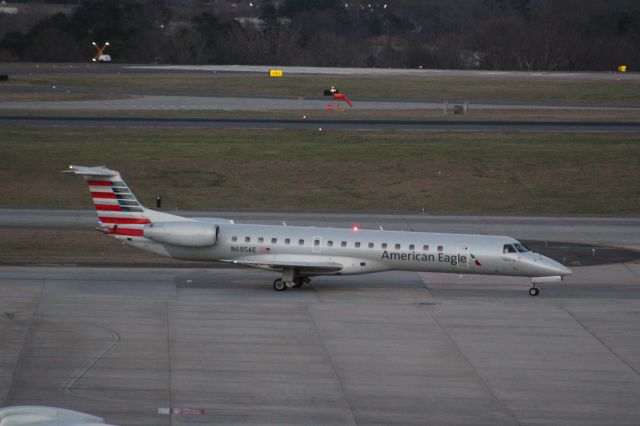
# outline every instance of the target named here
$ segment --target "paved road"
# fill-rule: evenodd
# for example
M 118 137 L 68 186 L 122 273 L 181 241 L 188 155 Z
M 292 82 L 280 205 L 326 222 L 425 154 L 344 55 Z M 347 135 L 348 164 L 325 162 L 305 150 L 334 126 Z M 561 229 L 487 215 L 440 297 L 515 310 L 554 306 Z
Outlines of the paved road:
M 134 128 L 222 128 L 245 129 L 294 129 L 341 130 L 380 130 L 495 132 L 512 131 L 554 133 L 608 132 L 635 133 L 640 132 L 640 123 L 626 122 L 552 122 L 518 121 L 503 122 L 499 121 L 463 121 L 417 120 L 413 121 L 403 120 L 347 120 L 301 119 L 262 119 L 240 118 L 236 119 L 172 118 L 147 118 L 125 117 L 118 118 L 100 117 L 32 117 L 6 116 L 0 118 L 0 124 L 10 125 L 57 126 L 76 126 Z

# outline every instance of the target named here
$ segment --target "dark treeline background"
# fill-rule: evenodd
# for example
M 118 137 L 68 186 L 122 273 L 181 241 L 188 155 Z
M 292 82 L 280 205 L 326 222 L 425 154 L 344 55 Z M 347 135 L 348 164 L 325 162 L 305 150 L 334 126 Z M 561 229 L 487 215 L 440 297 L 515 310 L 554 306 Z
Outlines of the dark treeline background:
M 344 0 L 255 0 L 248 10 L 246 4 L 234 11 L 219 1 L 193 0 L 189 2 L 158 0 L 91 0 L 82 2 L 69 13 L 59 13 L 41 20 L 25 32 L 7 32 L 0 41 L 0 61 L 86 61 L 96 52 L 90 42 L 111 42 L 108 51 L 116 62 L 196 64 L 261 64 L 378 67 L 470 68 L 510 70 L 612 70 L 622 63 L 637 71 L 640 67 L 640 0 L 395 0 L 363 2 Z

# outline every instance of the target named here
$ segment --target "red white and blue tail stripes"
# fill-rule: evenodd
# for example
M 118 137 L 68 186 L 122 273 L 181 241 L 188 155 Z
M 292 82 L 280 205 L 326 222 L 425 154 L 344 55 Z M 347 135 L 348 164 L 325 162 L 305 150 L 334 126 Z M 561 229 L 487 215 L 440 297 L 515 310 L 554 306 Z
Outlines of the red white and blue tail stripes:
M 99 224 L 110 234 L 142 237 L 144 225 L 150 224 L 151 220 L 147 216 L 144 209 L 117 172 L 103 167 L 92 167 L 70 166 L 68 172 L 82 175 L 88 185 L 98 216 Z
M 85 177 L 89 186 L 95 207 L 97 211 L 99 220 L 102 225 L 106 226 L 111 234 L 138 236 L 143 236 L 142 226 L 151 223 L 144 213 L 144 210 L 126 184 L 120 179 L 112 179 L 97 178 L 90 176 Z

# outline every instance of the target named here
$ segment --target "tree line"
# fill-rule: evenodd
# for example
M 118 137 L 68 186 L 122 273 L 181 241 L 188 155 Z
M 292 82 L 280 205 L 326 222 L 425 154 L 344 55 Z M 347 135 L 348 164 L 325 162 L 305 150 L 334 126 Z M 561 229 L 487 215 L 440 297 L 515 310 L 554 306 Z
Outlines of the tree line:
M 365 67 L 483 69 L 539 71 L 558 70 L 612 70 L 622 63 L 637 71 L 640 67 L 640 2 L 633 0 L 390 0 L 383 1 L 315 0 L 255 0 L 250 19 L 241 20 L 217 9 L 216 4 L 202 0 L 172 4 L 164 0 L 84 0 L 70 15 L 58 14 L 42 20 L 25 33 L 13 32 L 5 35 L 0 42 L 0 61 L 86 61 L 96 52 L 90 42 L 110 42 L 109 51 L 115 62 L 195 64 L 262 64 Z

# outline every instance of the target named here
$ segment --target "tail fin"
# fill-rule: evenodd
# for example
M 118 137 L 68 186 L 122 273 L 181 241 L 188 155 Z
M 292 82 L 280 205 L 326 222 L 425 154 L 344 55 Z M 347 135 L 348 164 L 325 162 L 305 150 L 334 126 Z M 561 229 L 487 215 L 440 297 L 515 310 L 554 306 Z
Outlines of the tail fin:
M 71 165 L 68 170 L 63 171 L 63 173 L 72 173 L 82 176 L 87 183 L 96 209 L 101 228 L 110 234 L 143 237 L 143 226 L 151 223 L 148 212 L 138 201 L 117 171 L 111 170 L 103 166 L 95 167 L 88 167 Z

